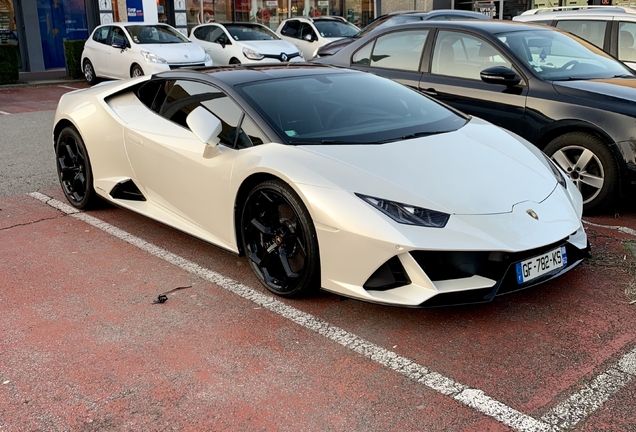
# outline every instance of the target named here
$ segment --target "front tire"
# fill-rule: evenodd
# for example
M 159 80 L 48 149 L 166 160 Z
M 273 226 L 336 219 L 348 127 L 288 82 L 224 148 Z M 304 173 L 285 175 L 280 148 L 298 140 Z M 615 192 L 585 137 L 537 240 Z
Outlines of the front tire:
M 618 181 L 618 165 L 609 147 L 599 138 L 592 134 L 581 132 L 571 132 L 560 136 L 553 140 L 545 147 L 544 152 L 565 172 L 582 194 L 585 212 L 593 212 L 608 208 L 613 202 L 616 196 Z
M 278 180 L 270 180 L 257 185 L 249 194 L 244 205 L 241 220 L 241 227 L 243 247 L 251 267 L 259 280 L 268 290 L 280 296 L 291 298 L 310 294 L 318 290 L 320 284 L 319 253 L 316 231 L 308 211 L 300 198 L 287 184 Z
M 144 76 L 144 72 L 142 68 L 137 64 L 133 64 L 135 65 L 132 65 L 130 73 L 131 78 L 135 78 L 140 76 Z
M 93 178 L 92 171 L 87 151 L 82 139 L 79 134 L 73 127 L 70 126 L 63 129 L 60 133 L 57 139 L 55 149 L 58 176 L 63 191 L 70 204 L 79 209 L 86 209 L 92 207 L 97 203 L 98 199 L 93 187 Z

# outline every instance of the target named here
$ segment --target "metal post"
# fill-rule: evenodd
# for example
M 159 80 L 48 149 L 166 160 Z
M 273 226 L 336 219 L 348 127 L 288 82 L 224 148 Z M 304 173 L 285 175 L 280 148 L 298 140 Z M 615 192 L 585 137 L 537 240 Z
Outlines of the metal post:
M 504 0 L 499 0 L 499 19 L 502 20 L 503 20 L 503 16 Z

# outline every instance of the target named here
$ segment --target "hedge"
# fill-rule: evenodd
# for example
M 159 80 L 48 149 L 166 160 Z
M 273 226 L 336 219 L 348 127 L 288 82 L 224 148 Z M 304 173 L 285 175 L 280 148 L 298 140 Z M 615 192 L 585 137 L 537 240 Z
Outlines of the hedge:
M 17 45 L 3 44 L 0 47 L 0 84 L 14 84 L 19 82 L 18 48 Z
M 64 49 L 68 76 L 75 78 L 83 78 L 83 72 L 81 62 L 81 55 L 85 44 L 85 40 L 64 40 Z

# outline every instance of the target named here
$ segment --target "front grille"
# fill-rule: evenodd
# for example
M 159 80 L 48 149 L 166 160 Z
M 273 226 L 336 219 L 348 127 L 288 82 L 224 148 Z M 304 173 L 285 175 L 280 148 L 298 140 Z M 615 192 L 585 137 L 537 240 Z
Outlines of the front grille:
M 276 59 L 282 62 L 288 61 L 296 57 L 300 57 L 300 53 L 289 54 L 283 53 L 281 53 L 276 55 L 272 54 L 263 54 L 264 58 L 267 58 Z M 286 58 L 286 60 L 283 60 L 283 54 Z
M 204 67 L 206 63 L 186 63 L 182 64 L 170 64 L 169 66 L 171 70 L 185 68 L 200 67 Z

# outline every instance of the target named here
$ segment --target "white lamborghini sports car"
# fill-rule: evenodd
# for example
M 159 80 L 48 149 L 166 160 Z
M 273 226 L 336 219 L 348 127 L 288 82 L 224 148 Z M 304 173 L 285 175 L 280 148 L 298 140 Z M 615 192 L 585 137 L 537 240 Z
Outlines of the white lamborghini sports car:
M 67 199 L 77 208 L 88 208 L 100 198 L 158 221 L 237 254 L 245 254 L 259 281 L 272 292 L 287 297 L 305 295 L 319 289 L 370 302 L 414 307 L 490 301 L 496 295 L 519 290 L 556 277 L 577 265 L 588 253 L 588 241 L 581 222 L 582 200 L 579 191 L 540 150 L 510 132 L 452 110 L 419 93 L 387 79 L 367 73 L 320 66 L 289 64 L 215 69 L 200 72 L 179 70 L 108 83 L 63 95 L 56 112 L 53 137 L 60 182 Z

